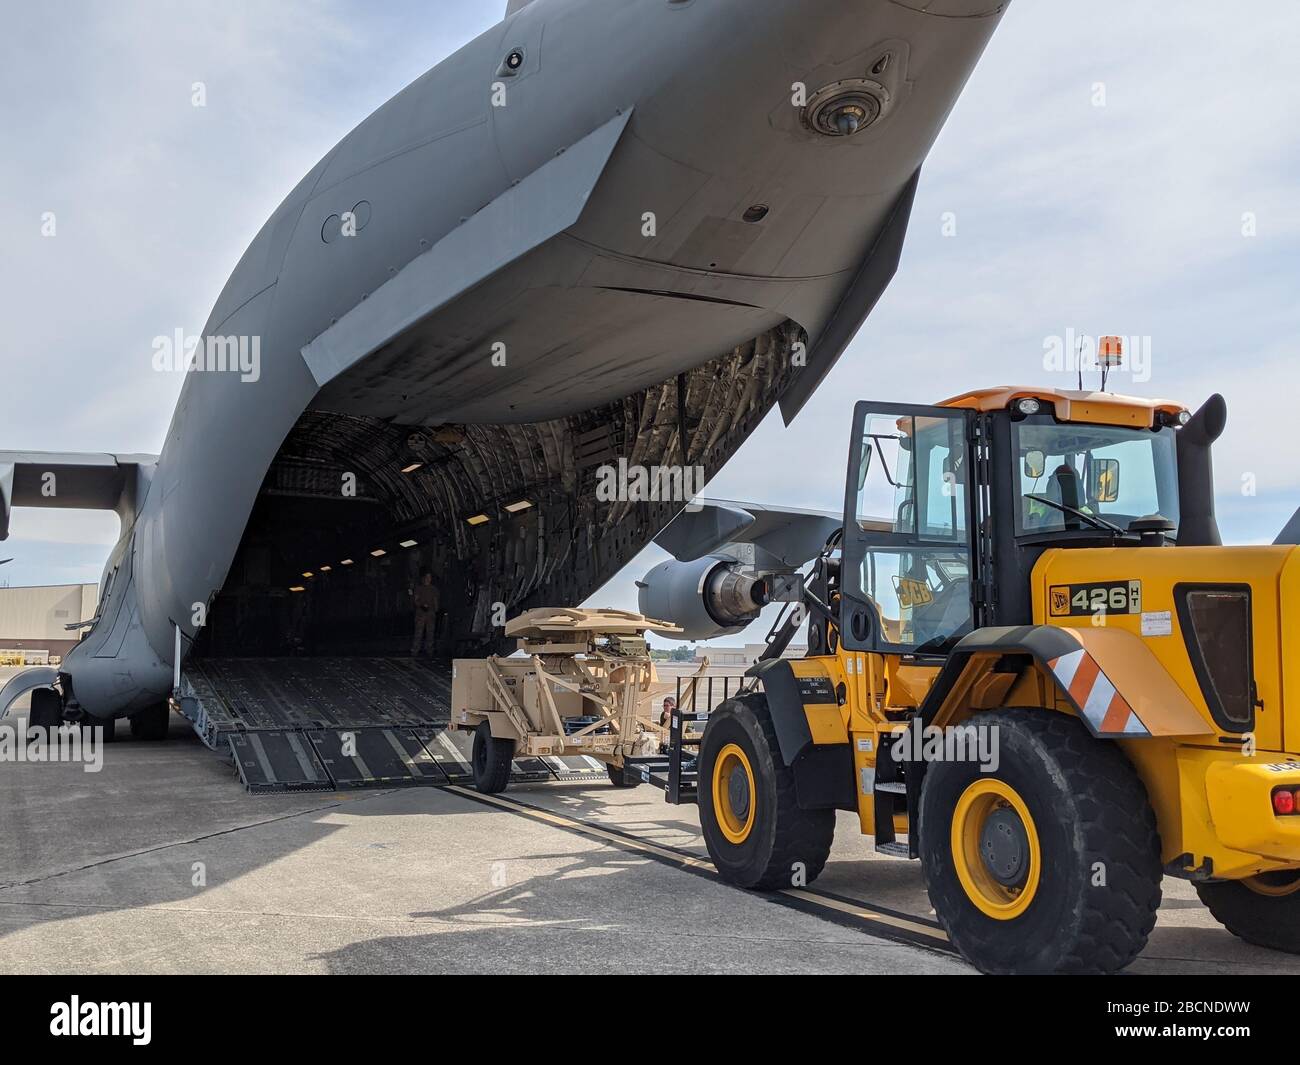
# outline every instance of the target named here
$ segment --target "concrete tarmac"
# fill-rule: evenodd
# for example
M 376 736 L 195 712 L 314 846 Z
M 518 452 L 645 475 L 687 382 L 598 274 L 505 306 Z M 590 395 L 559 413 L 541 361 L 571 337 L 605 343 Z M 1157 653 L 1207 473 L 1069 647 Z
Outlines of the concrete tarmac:
M 917 864 L 877 856 L 852 816 L 842 813 L 830 864 L 810 890 L 774 900 L 724 886 L 705 860 L 695 807 L 672 807 L 651 787 L 619 791 L 603 783 L 517 785 L 492 803 L 461 788 L 249 796 L 227 762 L 203 747 L 179 717 L 167 743 L 132 743 L 122 722 L 119 742 L 105 748 L 101 773 L 66 764 L 0 763 L 0 972 L 11 973 L 614 973 L 969 973 L 935 926 Z M 1217 926 L 1186 883 L 1171 879 L 1153 939 L 1132 972 L 1300 973 L 1300 959 L 1247 946 Z M 25 724 L 22 703 L 4 725 Z

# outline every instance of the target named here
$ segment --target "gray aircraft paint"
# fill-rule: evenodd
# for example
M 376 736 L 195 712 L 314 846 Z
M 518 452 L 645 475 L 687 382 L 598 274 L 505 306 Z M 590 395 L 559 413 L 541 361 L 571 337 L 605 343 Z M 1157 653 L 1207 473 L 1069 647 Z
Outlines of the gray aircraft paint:
M 159 458 L 0 454 L 5 523 L 11 506 L 78 504 L 32 492 L 33 477 L 56 465 L 79 485 L 76 496 L 119 511 L 124 531 L 107 564 L 98 619 L 60 667 L 65 696 L 89 715 L 110 718 L 155 704 L 171 690 L 178 629 L 183 656 L 200 633 L 193 619 L 222 593 L 238 555 L 241 587 L 255 585 L 261 548 L 247 542 L 258 506 L 316 499 L 321 509 L 301 528 L 344 528 L 324 488 L 354 452 L 369 494 L 367 515 L 386 514 L 393 530 L 423 523 L 439 544 L 431 557 L 459 559 L 447 586 L 467 589 L 451 622 L 458 636 L 482 635 L 485 598 L 518 580 L 522 598 L 589 594 L 670 522 L 681 504 L 596 508 L 580 499 L 581 451 L 603 430 L 598 411 L 635 460 L 672 459 L 675 443 L 669 384 L 681 377 L 697 425 L 686 449 L 715 472 L 775 401 L 791 420 L 868 315 L 896 269 L 920 167 L 1006 5 L 985 0 L 511 0 L 506 19 L 417 80 L 354 130 L 305 177 L 267 222 L 236 268 L 203 330 L 204 337 L 258 337 L 261 359 L 255 382 L 226 371 L 188 374 Z M 847 78 L 873 80 L 888 102 L 877 121 L 853 137 L 831 138 L 808 129 L 791 96 L 797 81 L 810 93 Z M 505 565 L 486 556 L 454 517 L 475 504 L 496 508 L 523 485 L 537 498 Z M 387 469 L 404 445 L 432 458 L 419 491 Z M 508 371 L 491 365 L 493 343 L 510 351 Z M 770 209 L 760 224 L 741 220 L 754 203 Z M 401 582 L 392 573 L 375 578 L 386 595 Z M 281 561 L 294 536 L 263 550 Z M 805 342 L 808 365 L 797 368 L 789 353 Z M 654 237 L 643 234 L 646 211 L 658 220 Z

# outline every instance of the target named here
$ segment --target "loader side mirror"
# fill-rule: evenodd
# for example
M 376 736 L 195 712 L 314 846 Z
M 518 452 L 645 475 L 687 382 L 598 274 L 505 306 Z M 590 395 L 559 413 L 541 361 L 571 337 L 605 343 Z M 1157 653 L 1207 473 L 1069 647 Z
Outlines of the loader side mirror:
M 859 493 L 863 491 L 870 466 L 872 454 L 872 446 L 870 440 L 864 440 L 861 445 L 857 481 L 857 489 Z
M 1047 461 L 1045 453 L 1039 449 L 1032 449 L 1025 452 L 1023 458 L 1023 474 L 1026 479 L 1037 480 L 1045 474 Z
M 1096 503 L 1115 503 L 1119 497 L 1120 475 L 1120 463 L 1118 459 L 1094 459 L 1089 463 L 1087 493 L 1090 500 Z

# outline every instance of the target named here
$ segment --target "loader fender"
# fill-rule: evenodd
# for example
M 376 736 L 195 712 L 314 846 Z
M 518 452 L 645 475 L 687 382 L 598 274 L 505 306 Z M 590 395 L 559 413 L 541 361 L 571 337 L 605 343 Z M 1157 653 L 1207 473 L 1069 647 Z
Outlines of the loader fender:
M 957 644 L 922 706 L 923 723 L 945 722 L 973 703 L 972 696 L 1009 656 L 1029 657 L 1055 683 L 1057 701 L 1071 708 L 1094 737 L 1110 739 L 1138 739 L 1155 737 L 1212 735 L 1213 730 L 1139 636 L 1114 627 L 1071 628 L 1047 625 L 987 627 L 972 632 Z
M 853 810 L 857 808 L 852 750 L 840 706 L 840 696 L 833 676 L 815 659 L 786 660 L 776 659 L 757 663 L 746 674 L 760 678 L 777 738 L 781 759 L 794 773 L 798 805 L 804 809 L 837 809 Z

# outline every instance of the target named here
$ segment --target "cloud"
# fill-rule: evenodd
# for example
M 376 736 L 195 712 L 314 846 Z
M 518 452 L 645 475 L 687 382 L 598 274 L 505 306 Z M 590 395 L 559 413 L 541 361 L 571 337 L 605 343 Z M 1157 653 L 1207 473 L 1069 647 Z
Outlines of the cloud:
M 925 166 L 900 273 L 859 335 L 791 428 L 773 412 L 707 488 L 709 496 L 836 510 L 841 508 L 852 406 L 857 399 L 928 403 L 990 384 L 1019 383 L 1074 388 L 1073 375 L 1051 375 L 1043 366 L 1044 339 L 1067 331 L 1150 337 L 1153 364 L 1150 382 L 1115 381 L 1115 390 L 1176 399 L 1195 407 L 1216 390 L 1229 401 L 1229 427 L 1215 452 L 1221 526 L 1230 542 L 1270 542 L 1300 502 L 1300 469 L 1285 431 L 1293 419 L 1279 407 L 1300 389 L 1295 347 L 1300 328 L 1300 207 L 1295 192 L 1300 146 L 1290 134 L 1300 74 L 1289 53 L 1300 29 L 1300 8 L 1252 8 L 1248 19 L 1204 1 L 1165 7 L 1107 2 L 1087 5 L 1013 3 Z M 765 620 L 727 643 L 758 639 L 770 621 Z M 1253 213 L 1258 236 L 1243 237 L 1243 215 Z M 942 236 L 944 215 L 956 215 L 956 236 Z M 1253 477 L 1257 495 L 1242 495 L 1245 477 Z
M 828 510 L 840 507 L 851 405 L 858 398 L 926 403 L 995 382 L 1071 385 L 1043 369 L 1043 338 L 1074 330 L 1151 337 L 1153 379 L 1116 387 L 1197 403 L 1222 390 L 1233 413 L 1216 462 L 1225 528 L 1238 540 L 1270 539 L 1300 497 L 1300 467 L 1292 461 L 1284 403 L 1300 384 L 1293 347 L 1300 330 L 1300 205 L 1294 193 L 1300 149 L 1290 131 L 1300 75 L 1290 51 L 1300 29 L 1300 7 L 1255 5 L 1247 13 L 1200 0 L 1161 6 L 1108 0 L 1087 5 L 1013 3 L 926 165 L 900 274 L 837 368 L 789 430 L 774 412 L 707 489 L 713 495 Z M 151 338 L 180 328 L 197 332 L 246 244 L 285 194 L 343 134 L 412 79 L 501 17 L 498 0 L 413 3 L 267 3 L 255 0 L 79 2 L 13 7 L 0 50 L 9 149 L 0 158 L 9 227 L 0 273 L 6 401 L 0 448 L 156 451 L 181 381 L 148 371 Z M 20 511 L 15 535 L 89 542 L 102 535 L 65 512 L 40 525 Z M 650 552 L 592 600 L 634 606 L 634 580 L 654 563 Z M 58 237 L 39 235 L 45 211 L 57 215 Z M 207 85 L 207 108 L 190 106 L 195 81 Z M 956 236 L 940 232 L 946 212 L 956 215 Z M 1242 496 L 1245 474 L 1254 474 L 1259 494 Z M 103 557 L 82 567 L 96 580 Z M 1242 236 L 1248 211 L 1258 235 Z
M 182 377 L 151 370 L 152 339 L 180 329 L 197 334 L 244 249 L 284 196 L 346 132 L 417 76 L 500 17 L 479 5 L 447 0 L 374 9 L 366 4 L 191 0 L 180 6 L 156 0 L 72 1 L 20 6 L 6 12 L 6 32 L 0 42 L 0 97 L 6 100 L 6 151 L 0 155 L 0 188 L 5 189 L 6 253 L 0 260 L 0 354 L 6 393 L 0 449 L 157 453 L 172 414 Z M 107 543 L 98 515 L 18 511 L 13 532 L 24 541 Z M 10 563 L 7 579 L 52 580 L 53 555 L 41 551 L 42 564 Z M 81 563 L 78 579 L 97 580 L 107 550 Z M 195 82 L 203 83 L 207 106 L 193 107 Z M 55 236 L 42 235 L 46 213 L 53 215 Z

